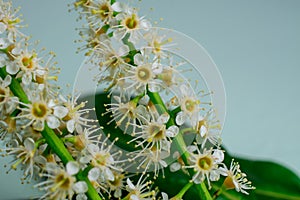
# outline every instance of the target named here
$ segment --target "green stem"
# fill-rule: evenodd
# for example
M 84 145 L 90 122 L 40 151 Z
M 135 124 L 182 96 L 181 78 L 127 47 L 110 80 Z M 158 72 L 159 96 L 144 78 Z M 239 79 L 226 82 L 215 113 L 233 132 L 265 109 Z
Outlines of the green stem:
M 173 200 L 178 200 L 182 199 L 184 195 L 193 185 L 193 184 L 194 183 L 190 182 L 186 184 L 177 195 L 171 198 Z
M 186 150 L 186 145 L 183 138 L 182 134 L 179 133 L 173 140 L 175 144 L 178 149 L 182 159 L 186 166 L 187 165 L 189 164 L 188 162 L 189 154 Z M 164 102 L 160 96 L 159 93 L 147 91 L 147 93 L 151 101 L 155 104 L 159 104 L 163 111 L 169 113 L 169 112 L 164 103 Z M 207 189 L 206 185 L 203 182 L 197 185 L 196 184 L 196 189 L 197 189 L 201 197 L 201 199 L 206 200 L 212 200 L 212 198 L 210 194 Z M 176 124 L 174 120 L 174 118 L 170 117 L 169 121 L 167 123 L 167 127 L 169 127 Z M 191 177 L 196 173 L 191 169 L 188 170 Z
M 57 154 L 62 161 L 65 166 L 69 161 L 73 161 L 74 160 L 72 156 L 67 149 L 62 141 L 55 133 L 52 129 L 48 127 L 47 123 L 45 123 L 45 127 L 41 133 L 43 137 L 52 150 Z M 10 89 L 15 96 L 19 98 L 20 101 L 26 104 L 29 104 L 30 102 L 25 92 L 20 84 L 16 79 L 12 77 L 12 80 L 10 85 Z M 94 200 L 101 200 L 101 199 L 97 192 L 89 180 L 84 172 L 80 171 L 77 175 L 77 179 L 86 182 L 88 187 L 87 195 L 89 199 Z M 1 67 L 3 68 L 0 68 L 0 77 L 3 79 L 8 75 L 5 67 Z
M 27 104 L 31 101 L 29 101 L 27 96 L 20 84 L 16 79 L 12 77 L 12 78 L 9 88 L 10 86 L 10 90 L 14 93 L 13 94 L 18 97 L 20 101 L 26 104 Z M 0 69 L 0 76 L 3 80 L 8 75 L 6 71 L 6 66 L 5 66 L 1 68 Z
M 65 147 L 64 143 L 61 140 L 55 133 L 51 128 L 50 129 L 46 123 L 45 124 L 44 130 L 41 133 L 43 137 L 44 138 L 45 138 L 47 143 L 55 153 L 59 156 L 65 166 L 69 161 L 74 161 L 73 157 L 71 155 Z

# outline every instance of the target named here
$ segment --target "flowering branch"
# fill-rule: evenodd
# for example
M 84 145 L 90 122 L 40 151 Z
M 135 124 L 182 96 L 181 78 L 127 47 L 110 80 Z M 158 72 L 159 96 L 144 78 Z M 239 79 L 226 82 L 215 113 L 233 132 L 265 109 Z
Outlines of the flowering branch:
M 159 189 L 152 189 L 152 185 L 157 183 L 157 177 L 163 175 L 167 167 L 175 176 L 177 171 L 184 172 L 190 181 L 175 197 L 179 200 L 195 184 L 200 199 L 212 199 L 210 192 L 211 184 L 220 180 L 221 175 L 225 176 L 224 187 L 248 194 L 247 190 L 254 189 L 241 171 L 237 163 L 232 163 L 229 169 L 223 164 L 224 154 L 220 147 L 220 124 L 210 103 L 209 94 L 204 94 L 200 91 L 194 91 L 190 81 L 184 78 L 188 62 L 179 60 L 171 53 L 172 39 L 160 34 L 158 30 L 153 29 L 149 21 L 138 14 L 137 9 L 113 0 L 76 0 L 72 7 L 80 13 L 80 18 L 87 19 L 88 25 L 79 30 L 85 44 L 78 50 L 86 50 L 88 68 L 94 67 L 100 71 L 92 79 L 105 88 L 101 90 L 105 97 L 97 100 L 95 107 L 100 107 L 98 114 L 99 121 L 89 118 L 89 113 L 94 112 L 95 108 L 86 108 L 86 102 L 77 103 L 79 96 L 64 97 L 55 83 L 59 70 L 52 61 L 55 55 L 51 52 L 46 56 L 41 56 L 42 52 L 30 49 L 29 38 L 20 32 L 22 20 L 16 16 L 18 10 L 13 10 L 11 3 L 0 0 L 0 66 L 0 111 L 0 139 L 6 144 L 6 148 L 1 150 L 4 156 L 15 156 L 11 169 L 24 168 L 24 176 L 21 181 L 30 180 L 37 175 L 48 178 L 34 186 L 46 192 L 40 199 L 73 199 L 101 199 L 106 197 L 131 200 L 136 199 L 142 200 L 160 198 Z M 185 137 L 189 135 L 193 136 L 192 142 L 188 143 Z M 166 193 L 160 193 L 164 200 L 168 198 Z M 208 103 L 204 103 L 207 96 Z

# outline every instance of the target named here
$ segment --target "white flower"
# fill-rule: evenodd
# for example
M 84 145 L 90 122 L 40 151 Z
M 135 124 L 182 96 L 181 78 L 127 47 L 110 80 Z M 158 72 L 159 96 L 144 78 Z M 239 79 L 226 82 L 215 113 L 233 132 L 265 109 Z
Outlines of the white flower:
M 13 43 L 17 37 L 17 36 L 24 37 L 24 33 L 23 35 L 18 29 L 24 26 L 20 25 L 20 24 L 22 21 L 20 18 L 16 17 L 17 12 L 18 14 L 19 9 L 13 9 L 12 7 L 12 3 L 10 2 L 5 2 L 1 1 L 0 4 L 0 34 L 6 33 L 7 37 L 8 40 Z
M 133 136 L 137 136 L 131 141 L 137 141 L 138 145 L 136 146 L 142 146 L 144 150 L 145 149 L 146 149 L 158 148 L 154 150 L 160 152 L 163 151 L 163 150 L 169 152 L 170 150 L 172 138 L 176 136 L 179 132 L 179 128 L 178 127 L 174 125 L 167 128 L 166 124 L 169 120 L 170 117 L 168 113 L 165 113 L 158 116 L 155 116 L 155 112 L 151 111 L 150 110 L 151 116 L 150 120 L 146 121 L 145 124 L 139 125 L 137 126 L 142 130 L 138 132 Z M 138 140 L 141 139 L 143 140 Z
M 39 64 L 40 58 L 37 57 L 37 53 L 35 51 L 29 52 L 26 47 L 26 49 L 22 51 L 21 50 L 21 54 L 15 57 L 16 61 L 17 66 L 16 66 L 15 70 L 20 70 L 20 72 L 18 72 L 16 77 L 22 79 L 22 83 L 26 85 L 28 85 L 32 82 L 33 78 L 35 80 L 37 75 L 43 73 L 42 71 L 44 70 Z M 11 71 L 11 73 L 14 73 L 16 71 Z
M 18 98 L 13 96 L 11 96 L 11 92 L 9 86 L 11 82 L 11 76 L 7 75 L 4 80 L 0 77 L 0 117 L 3 118 L 3 116 L 11 113 L 15 110 L 17 106 Z
M 147 57 L 143 54 L 144 53 L 140 54 L 139 53 L 134 56 L 134 64 L 137 66 L 132 66 L 128 69 L 126 69 L 126 73 L 123 77 L 118 80 L 123 81 L 129 83 L 123 88 L 127 91 L 131 91 L 132 90 L 139 94 L 142 93 L 146 93 L 147 89 L 147 88 L 152 92 L 158 92 L 161 90 L 162 86 L 162 81 L 156 77 L 162 72 L 163 68 L 161 64 L 157 62 L 149 62 Z
M 116 47 L 113 46 L 112 43 L 111 39 L 101 35 L 97 45 L 95 47 L 93 51 L 93 55 L 90 57 L 91 62 L 95 62 L 96 59 L 97 61 L 97 67 L 101 66 L 100 67 L 100 74 L 96 75 L 96 79 L 99 83 L 104 82 L 110 82 L 114 85 L 122 75 L 124 73 L 124 69 L 129 67 L 124 60 L 124 56 L 128 55 L 129 51 L 129 47 L 126 45 L 122 44 Z
M 167 40 L 165 35 L 160 35 L 159 36 L 158 31 L 148 31 L 144 36 L 145 40 L 148 42 L 147 46 L 144 47 L 146 52 L 150 51 L 149 53 L 151 52 L 156 56 L 154 57 L 159 59 L 168 57 L 167 51 L 171 48 L 170 47 L 174 46 L 175 45 L 170 42 L 172 42 L 172 38 L 167 38 Z
M 184 84 L 179 87 L 180 91 L 180 93 L 178 96 L 178 103 L 181 109 L 181 111 L 176 115 L 176 119 L 175 119 L 177 124 L 180 125 L 184 124 L 187 120 L 188 119 L 189 119 L 191 124 L 193 127 L 195 126 L 198 119 L 198 113 L 200 110 L 199 106 L 200 102 L 201 101 L 197 99 L 191 87 Z
M 241 172 L 239 163 L 232 160 L 230 165 L 230 169 L 229 169 L 224 165 L 220 168 L 221 172 L 221 175 L 226 176 L 226 178 L 223 184 L 227 189 L 231 189 L 235 188 L 235 189 L 237 192 L 241 192 L 248 195 L 249 194 L 246 190 L 254 189 L 256 188 L 252 186 L 250 181 L 247 180 L 246 175 L 246 174 Z
M 135 131 L 137 122 L 146 121 L 149 117 L 147 114 L 147 110 L 145 106 L 141 105 L 137 105 L 138 96 L 137 99 L 135 99 L 131 100 L 127 102 L 121 99 L 123 98 L 118 96 L 113 96 L 113 100 L 117 101 L 104 105 L 107 107 L 106 112 L 102 114 L 104 115 L 108 114 L 112 114 L 112 120 L 107 124 L 109 124 L 115 121 L 116 125 L 120 128 L 124 128 L 121 126 L 123 125 L 126 127 L 123 129 L 124 133 L 127 133 L 127 130 L 130 125 L 133 127 L 132 134 L 135 134 Z
M 118 152 L 112 155 L 110 152 L 112 147 L 114 143 L 110 144 L 112 145 L 107 146 L 106 141 L 107 143 L 108 138 L 106 138 L 99 147 L 99 144 L 95 145 L 96 144 L 89 144 L 86 149 L 86 155 L 82 157 L 81 157 L 80 161 L 84 164 L 91 162 L 90 163 L 93 167 L 89 172 L 88 178 L 93 181 L 97 180 L 101 175 L 104 180 L 108 180 L 113 181 L 114 179 L 114 175 L 112 170 L 121 171 L 123 170 L 119 168 L 115 165 L 119 162 L 112 157 L 115 156 L 120 153 Z
M 24 168 L 24 179 L 29 177 L 29 180 L 31 180 L 33 176 L 35 171 L 33 170 L 39 170 L 40 166 L 46 164 L 46 159 L 40 155 L 37 154 L 37 149 L 35 145 L 35 141 L 31 138 L 26 138 L 23 143 L 24 144 L 19 144 L 16 140 L 15 147 L 8 148 L 4 149 L 8 152 L 8 155 L 15 155 L 16 157 L 14 161 L 14 165 L 13 163 L 10 168 L 16 170 L 18 165 L 22 164 Z
M 142 17 L 140 18 L 137 14 L 135 10 L 131 9 L 127 9 L 126 12 L 118 14 L 115 18 L 120 21 L 120 25 L 114 26 L 112 27 L 116 29 L 114 30 L 113 35 L 116 39 L 120 40 L 124 38 L 128 32 L 129 34 L 129 38 L 128 40 L 133 43 L 137 43 L 142 36 L 140 31 L 143 30 L 149 30 L 150 27 L 151 29 L 151 23 L 147 20 Z
M 45 122 L 47 122 L 47 125 L 52 129 L 58 128 L 60 125 L 60 120 L 59 116 L 57 116 L 51 111 L 56 110 L 56 114 L 65 112 L 63 111 L 59 111 L 63 108 L 62 107 L 55 104 L 54 100 L 50 99 L 46 99 L 44 100 L 41 95 L 34 96 L 34 92 L 31 97 L 33 100 L 32 102 L 27 104 L 20 102 L 18 103 L 24 106 L 23 108 L 20 108 L 22 112 L 17 116 L 16 115 L 16 119 L 22 119 L 29 120 L 29 121 L 25 126 L 24 124 L 23 128 L 30 126 L 31 124 L 33 128 L 38 131 L 42 131 L 43 130 L 45 126 Z
M 200 151 L 197 147 L 196 149 L 197 153 L 190 152 L 190 156 L 189 158 L 190 162 L 190 166 L 184 166 L 184 168 L 193 168 L 195 173 L 193 177 L 192 176 L 192 181 L 196 184 L 198 184 L 202 182 L 206 179 L 208 183 L 209 188 L 211 188 L 210 181 L 215 181 L 219 180 L 220 175 L 221 171 L 219 168 L 219 166 L 222 162 L 224 158 L 224 155 L 222 151 L 217 149 L 212 149 L 208 150 L 204 149 L 202 153 Z
M 57 199 L 62 200 L 67 198 L 71 200 L 74 193 L 78 194 L 82 197 L 84 194 L 88 189 L 87 184 L 83 181 L 76 181 L 75 175 L 79 172 L 79 165 L 76 161 L 71 161 L 66 164 L 66 169 L 63 169 L 56 164 L 52 163 L 47 163 L 46 166 L 46 170 L 47 174 L 43 174 L 41 175 L 48 178 L 44 181 L 35 185 L 35 187 L 37 187 L 41 189 L 42 190 L 46 190 L 47 192 L 39 199 Z M 81 198 L 84 199 L 86 198 Z
M 129 200 L 146 200 L 155 199 L 155 191 L 149 191 L 149 186 L 152 182 L 151 181 L 147 182 L 145 182 L 147 177 L 146 176 L 143 180 L 143 176 L 140 176 L 139 180 L 137 181 L 136 186 L 128 177 L 127 180 L 127 184 L 126 188 L 129 193 L 127 196 L 129 197 Z
M 89 112 L 94 109 L 84 108 L 87 102 L 82 102 L 79 104 L 77 103 L 79 96 L 80 95 L 74 96 L 76 97 L 66 99 L 62 96 L 60 96 L 60 100 L 61 99 L 63 103 L 64 109 L 61 114 L 66 114 L 62 119 L 66 122 L 66 126 L 68 131 L 72 134 L 75 130 L 78 132 L 82 133 L 83 131 L 83 127 L 91 128 L 93 126 L 92 125 L 88 123 L 92 123 L 96 121 L 92 119 L 88 119 L 85 115 L 89 113 Z
M 91 1 L 91 2 L 87 7 L 89 10 L 88 17 L 88 21 L 89 21 L 91 26 L 93 27 L 95 26 L 99 26 L 99 22 L 101 22 L 104 24 L 110 24 L 110 23 L 113 19 L 113 15 L 114 11 L 118 11 L 120 8 L 120 4 L 119 2 L 115 2 L 112 6 L 110 0 L 98 0 L 96 1 Z
M 206 113 L 204 117 L 200 117 L 199 121 L 197 122 L 196 129 L 197 133 L 196 138 L 197 143 L 202 145 L 200 146 L 203 148 L 204 148 L 207 141 L 214 146 L 218 146 L 221 142 L 221 126 L 220 122 L 216 119 L 216 116 L 214 110 L 211 109 Z

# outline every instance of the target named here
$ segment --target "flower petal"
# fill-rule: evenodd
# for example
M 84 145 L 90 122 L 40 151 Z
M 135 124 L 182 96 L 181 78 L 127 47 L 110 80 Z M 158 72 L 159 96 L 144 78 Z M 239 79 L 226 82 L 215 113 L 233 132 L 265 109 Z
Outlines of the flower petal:
M 26 150 L 30 151 L 34 150 L 35 146 L 35 141 L 31 138 L 26 138 L 24 141 L 24 145 L 26 149 Z
M 53 114 L 57 117 L 61 119 L 67 115 L 69 111 L 66 107 L 62 106 L 57 106 L 54 108 L 54 112 Z
M 78 162 L 74 161 L 69 161 L 66 166 L 67 173 L 71 175 L 74 175 L 78 173 L 79 171 L 79 166 Z
M 90 181 L 95 181 L 99 178 L 100 174 L 100 169 L 95 167 L 88 172 L 88 177 Z
M 88 187 L 85 181 L 78 181 L 80 182 L 76 182 L 73 186 L 73 190 L 78 194 L 79 193 L 84 193 L 88 191 Z

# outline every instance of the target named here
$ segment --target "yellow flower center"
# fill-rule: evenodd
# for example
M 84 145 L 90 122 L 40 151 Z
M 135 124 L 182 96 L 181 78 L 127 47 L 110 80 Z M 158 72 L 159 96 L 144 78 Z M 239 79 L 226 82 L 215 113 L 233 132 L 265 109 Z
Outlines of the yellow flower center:
M 153 140 L 156 141 L 163 139 L 165 136 L 165 130 L 164 132 L 165 127 L 159 124 L 154 124 L 154 123 L 150 125 L 148 129 L 148 134 L 150 135 L 150 139 L 149 137 L 148 142 L 152 142 Z
M 42 102 L 36 102 L 32 104 L 32 110 L 31 108 L 32 115 L 36 118 L 43 119 L 48 113 L 48 108 L 46 104 Z
M 144 83 L 148 83 L 149 81 L 152 77 L 152 72 L 149 66 L 145 65 L 141 65 L 143 66 L 138 66 L 136 70 L 136 77 L 138 81 Z
M 227 176 L 224 181 L 223 185 L 224 185 L 226 189 L 231 190 L 229 189 L 234 189 L 235 187 L 234 182 L 233 184 L 233 180 L 231 176 Z
M 25 68 L 29 69 L 33 69 L 34 68 L 34 64 L 32 60 L 32 57 L 28 58 L 29 57 L 26 57 L 22 58 L 22 63 Z
M 99 14 L 99 16 L 100 16 L 102 20 L 104 20 L 109 16 L 110 10 L 109 5 L 106 3 L 105 3 L 101 5 L 100 4 L 99 9 L 93 9 L 91 10 L 92 14 Z
M 182 106 L 181 104 L 181 109 L 184 111 L 186 111 L 191 113 L 196 111 L 197 107 L 198 104 L 200 103 L 199 100 L 194 100 L 188 97 L 186 97 L 183 101 Z
M 107 162 L 107 160 L 110 156 L 110 154 L 108 153 L 102 154 L 104 153 L 98 153 L 94 156 L 96 157 L 92 160 L 92 165 L 95 166 L 106 166 Z
M 125 18 L 125 24 L 128 29 L 133 29 L 137 28 L 138 24 L 138 20 L 136 19 L 136 15 L 134 14 L 132 14 L 132 16 L 127 18 L 126 20 Z
M 199 168 L 199 169 L 207 171 L 211 169 L 213 165 L 213 162 L 212 158 L 208 156 L 204 156 L 204 157 L 199 158 L 197 164 L 197 165 Z
M 56 191 L 57 187 L 58 188 L 65 190 L 69 190 L 71 187 L 73 182 L 72 177 L 69 176 L 64 173 L 61 173 L 57 175 L 55 179 L 55 186 L 50 190 Z

